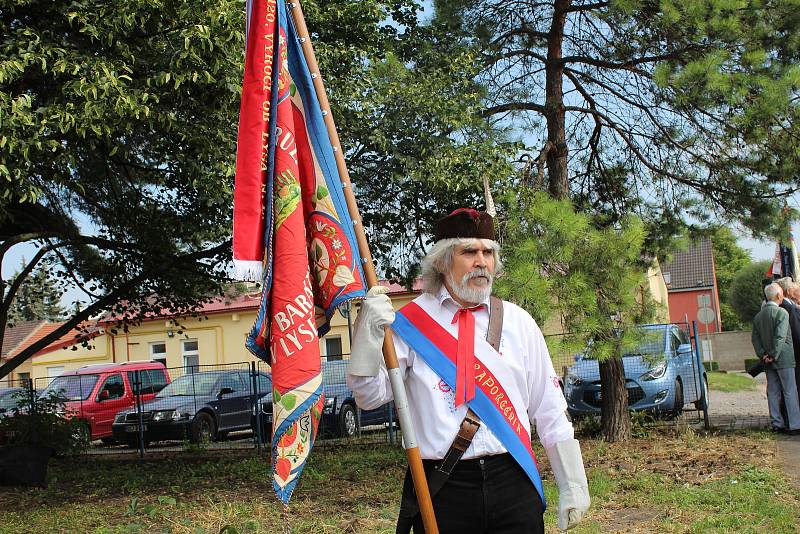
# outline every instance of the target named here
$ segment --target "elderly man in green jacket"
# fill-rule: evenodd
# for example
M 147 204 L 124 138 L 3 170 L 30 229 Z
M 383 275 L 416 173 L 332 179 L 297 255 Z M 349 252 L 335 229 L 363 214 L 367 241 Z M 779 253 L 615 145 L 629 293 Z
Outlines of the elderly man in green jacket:
M 766 304 L 753 320 L 752 343 L 757 356 L 764 361 L 767 379 L 767 392 L 770 416 L 773 431 L 795 435 L 800 434 L 800 408 L 798 404 L 797 386 L 794 373 L 795 363 L 788 313 L 778 305 L 783 301 L 783 293 L 779 284 L 773 283 L 765 288 Z M 782 398 L 787 406 L 788 424 L 781 412 L 780 406 Z

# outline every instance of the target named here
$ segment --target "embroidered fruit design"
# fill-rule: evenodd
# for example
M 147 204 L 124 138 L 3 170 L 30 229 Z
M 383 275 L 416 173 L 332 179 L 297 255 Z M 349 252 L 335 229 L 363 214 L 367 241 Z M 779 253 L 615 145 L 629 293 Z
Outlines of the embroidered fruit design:
M 289 476 L 291 472 L 291 463 L 289 459 L 284 457 L 285 458 L 277 458 L 275 465 L 275 470 L 280 478 L 285 481 Z
M 280 439 L 278 443 L 278 448 L 287 448 L 292 446 L 297 439 L 298 435 L 296 423 L 289 427 Z
M 276 178 L 277 188 L 275 197 L 276 229 L 292 214 L 299 204 L 301 199 L 301 188 L 299 182 L 288 169 L 279 174 Z

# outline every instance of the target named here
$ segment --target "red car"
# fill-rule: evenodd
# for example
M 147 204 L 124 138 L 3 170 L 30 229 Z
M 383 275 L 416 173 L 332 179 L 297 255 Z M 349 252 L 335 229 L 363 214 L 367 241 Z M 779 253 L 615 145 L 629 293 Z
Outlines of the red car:
M 142 401 L 147 401 L 151 399 L 170 382 L 169 374 L 162 363 L 151 361 L 133 361 L 116 364 L 100 364 L 83 366 L 78 370 L 62 374 L 51 381 L 43 394 L 54 391 L 66 399 L 66 411 L 70 416 L 77 417 L 86 423 L 91 440 L 100 439 L 105 443 L 112 443 L 112 424 L 117 413 L 135 406 L 136 400 L 134 393 L 135 371 L 140 371 Z

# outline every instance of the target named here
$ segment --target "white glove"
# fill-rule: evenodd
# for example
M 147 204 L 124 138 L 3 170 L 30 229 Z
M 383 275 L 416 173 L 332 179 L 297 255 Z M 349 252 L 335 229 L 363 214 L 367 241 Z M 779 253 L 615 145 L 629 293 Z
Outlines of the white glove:
M 354 326 L 354 332 L 351 349 L 351 354 L 347 370 L 349 375 L 369 377 L 377 376 L 383 359 L 382 354 L 382 348 L 384 337 L 384 327 L 393 323 L 395 318 L 395 313 L 390 298 L 386 295 L 388 288 L 381 286 L 374 286 L 367 292 L 367 298 L 363 301 Z
M 573 438 L 556 443 L 546 450 L 559 491 L 558 516 L 558 528 L 562 531 L 568 530 L 578 524 L 590 505 L 589 491 L 580 448 L 578 441 Z

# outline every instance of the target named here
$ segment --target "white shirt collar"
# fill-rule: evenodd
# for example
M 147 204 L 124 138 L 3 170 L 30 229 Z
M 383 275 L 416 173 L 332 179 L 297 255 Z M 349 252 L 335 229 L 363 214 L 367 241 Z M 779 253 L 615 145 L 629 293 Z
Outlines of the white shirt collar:
M 442 284 L 438 293 L 437 298 L 441 306 L 445 306 L 448 301 L 453 305 L 458 308 L 462 307 L 452 296 L 444 284 Z M 488 312 L 490 309 L 490 298 L 488 297 L 479 304 L 484 304 Z

